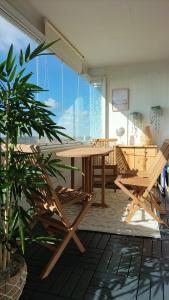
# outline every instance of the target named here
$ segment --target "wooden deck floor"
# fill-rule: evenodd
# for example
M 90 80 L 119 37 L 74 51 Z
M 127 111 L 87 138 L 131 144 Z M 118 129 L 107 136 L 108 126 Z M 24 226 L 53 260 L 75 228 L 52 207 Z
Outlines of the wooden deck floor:
M 169 300 L 169 228 L 162 231 L 162 239 L 157 239 L 116 235 L 111 234 L 83 231 L 79 231 L 78 234 L 88 250 L 83 255 L 77 250 L 73 242 L 71 242 L 48 278 L 42 281 L 38 276 L 44 265 L 48 260 L 50 256 L 50 252 L 46 249 L 36 245 L 27 251 L 26 258 L 28 265 L 28 276 L 26 285 L 21 300 L 66 300 L 70 299 L 79 300 L 104 300 L 108 299 L 123 300 Z M 164 206 L 168 208 L 168 199 L 165 199 Z

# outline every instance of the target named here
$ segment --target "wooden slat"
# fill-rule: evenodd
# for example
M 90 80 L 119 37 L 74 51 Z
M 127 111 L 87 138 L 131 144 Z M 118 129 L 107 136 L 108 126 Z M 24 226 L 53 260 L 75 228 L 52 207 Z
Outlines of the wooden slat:
M 93 275 L 94 271 L 91 271 L 85 270 L 81 275 L 80 279 L 72 295 L 72 298 L 76 300 L 83 299 L 83 298 L 88 287 L 90 281 Z
M 112 152 L 109 153 L 109 155 L 103 157 L 99 156 L 93 158 L 93 181 L 95 185 L 99 183 L 101 183 L 103 187 L 106 183 L 110 183 L 113 184 L 116 177 L 117 177 L 117 173 L 116 154 L 116 143 L 117 139 L 112 139 L 100 138 L 92 141 L 93 147 L 93 148 L 98 149 L 106 149 L 106 147 L 111 147 L 112 151 Z M 94 171 L 100 169 L 101 171 L 101 175 L 98 174 Z M 105 171 L 107 171 L 108 168 L 110 172 L 111 170 L 111 175 Z M 101 179 L 100 181 L 97 180 L 97 182 L 95 179 Z M 102 198 L 104 198 L 104 195 L 102 195 Z
M 139 279 L 138 286 L 137 296 L 137 300 L 149 300 L 154 298 L 150 298 L 150 278 L 149 278 L 143 274 L 142 274 Z

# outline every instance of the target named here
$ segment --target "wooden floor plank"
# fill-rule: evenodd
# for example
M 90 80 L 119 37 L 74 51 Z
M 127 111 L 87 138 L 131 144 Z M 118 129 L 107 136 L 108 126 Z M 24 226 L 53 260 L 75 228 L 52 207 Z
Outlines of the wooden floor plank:
M 74 290 L 73 295 L 72 293 L 72 298 L 76 300 L 80 300 L 83 299 L 83 298 L 88 287 L 90 281 L 92 277 L 94 272 L 93 271 L 85 270 L 81 276 L 77 286 Z
M 105 249 L 107 245 L 110 238 L 110 234 L 105 234 L 103 235 L 102 235 L 100 240 L 98 244 L 97 243 L 97 248 L 101 249 Z
M 165 299 L 163 297 L 163 279 L 161 278 L 151 277 L 151 299 L 154 300 L 161 300 Z
M 164 300 L 168 300 L 169 296 L 169 277 L 165 278 L 163 284 L 164 282 Z
M 68 267 L 69 268 L 65 267 L 64 269 L 64 266 L 62 270 L 55 279 L 55 281 L 53 283 L 52 287 L 50 288 L 50 292 L 55 294 L 58 295 L 59 295 L 62 290 L 67 282 L 71 277 L 71 276 L 73 269 Z
M 161 250 L 162 252 L 162 244 L 160 239 L 154 239 L 152 242 L 152 256 L 155 257 L 161 257 L 162 255 Z
M 132 300 L 136 299 L 137 287 L 138 279 L 137 277 L 133 277 L 117 276 L 117 275 L 112 278 L 104 278 L 99 280 L 99 278 L 93 278 L 91 282 L 91 286 L 88 288 L 87 293 L 89 295 L 93 295 L 94 298 L 90 298 L 93 299 L 105 299 Z M 84 298 L 87 299 L 87 298 L 88 297 Z
M 60 295 L 60 296 L 65 297 L 71 298 L 71 293 L 72 295 L 73 291 L 77 285 L 84 271 L 85 270 L 81 269 L 78 268 L 74 270 L 71 275 L 70 279 L 65 283 L 64 287 L 65 288 L 61 290 Z
M 127 275 L 129 272 L 131 260 L 132 257 L 129 255 L 122 255 L 120 261 L 120 263 L 118 269 L 118 274 L 123 274 Z
M 139 255 L 132 255 L 130 264 L 129 273 L 131 275 L 133 274 L 139 276 L 140 271 L 141 267 L 141 263 L 142 257 Z
M 169 257 L 169 240 L 163 240 L 162 245 L 162 256 L 165 257 Z
M 150 278 L 149 278 L 142 274 L 139 279 L 138 286 L 137 296 L 137 300 L 150 300 Z
M 95 248 L 97 248 L 97 246 L 100 241 L 102 237 L 102 234 L 100 233 L 95 233 L 93 237 L 90 241 L 88 245 L 88 247 Z
M 103 255 L 102 256 L 97 268 L 97 271 L 103 272 L 107 270 L 112 254 L 112 251 L 108 250 L 105 250 Z
M 146 238 L 144 239 L 143 248 L 143 254 L 144 256 L 148 256 L 151 257 L 152 255 L 152 239 Z
M 111 299 L 120 300 L 168 300 L 169 288 L 169 235 L 163 232 L 162 240 L 149 238 L 123 236 L 112 234 L 83 231 L 80 230 L 78 234 L 87 247 L 86 251 L 82 255 L 72 241 L 66 249 L 49 276 L 44 280 L 39 279 L 40 272 L 47 260 L 51 254 L 47 249 L 43 250 L 41 246 L 32 247 L 26 258 L 29 272 L 25 288 L 20 300 L 32 300 L 40 298 L 40 300 L 79 300 L 83 299 L 88 300 L 107 300 Z

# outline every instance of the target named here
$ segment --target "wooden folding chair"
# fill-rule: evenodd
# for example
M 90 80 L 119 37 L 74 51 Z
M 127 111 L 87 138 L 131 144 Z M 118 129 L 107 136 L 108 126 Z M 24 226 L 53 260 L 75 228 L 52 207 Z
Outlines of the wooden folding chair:
M 93 147 L 102 148 L 111 147 L 114 149 L 113 150 L 109 155 L 105 157 L 105 180 L 107 184 L 111 183 L 112 184 L 116 178 L 117 176 L 117 172 L 116 153 L 116 143 L 117 139 L 113 138 L 112 139 L 104 138 L 98 138 L 100 139 L 96 139 L 92 140 L 92 143 Z M 100 180 L 102 179 L 102 175 L 97 172 L 98 170 L 102 170 L 102 164 L 101 157 L 98 156 L 93 158 L 93 185 L 97 185 L 96 186 L 100 183 L 99 178 Z M 116 190 L 116 185 L 114 188 L 115 192 Z
M 129 196 L 133 200 L 129 208 L 129 212 L 126 218 L 125 222 L 130 222 L 130 221 L 137 210 L 142 209 L 151 215 L 155 220 L 161 224 L 167 225 L 156 213 L 157 210 L 160 214 L 165 214 L 165 210 L 159 206 L 157 197 L 155 195 L 153 189 L 157 181 L 157 180 L 161 173 L 169 158 L 169 139 L 165 140 L 156 157 L 153 163 L 147 172 L 146 176 L 141 176 L 133 174 L 121 175 L 115 180 L 115 184 Z
M 125 175 L 129 174 L 127 175 L 137 175 L 138 171 L 139 170 L 134 169 L 130 169 L 129 165 L 121 148 L 122 147 L 116 146 L 116 151 L 115 153 L 116 157 L 117 169 L 117 173 L 122 175 L 126 174 Z
M 48 276 L 51 271 L 60 257 L 65 248 L 70 240 L 73 239 L 80 251 L 83 253 L 85 249 L 83 245 L 77 236 L 76 231 L 80 223 L 86 214 L 88 210 L 92 203 L 93 195 L 78 191 L 68 188 L 64 188 L 60 186 L 54 188 L 51 178 L 45 171 L 44 173 L 44 177 L 48 187 L 48 191 L 44 190 L 40 190 L 38 195 L 32 195 L 28 202 L 33 201 L 37 206 L 35 218 L 41 223 L 49 235 L 53 235 L 57 237 L 55 238 L 61 237 L 60 241 L 57 242 L 55 246 L 45 245 L 54 252 L 53 253 L 49 261 L 43 270 L 41 274 L 42 279 Z M 80 211 L 73 222 L 69 221 L 64 211 L 64 207 L 73 204 L 78 203 L 82 204 Z M 17 150 L 28 153 L 33 153 L 34 157 L 38 156 L 40 151 L 39 147 L 26 145 L 18 145 Z M 43 165 L 39 167 L 43 169 Z

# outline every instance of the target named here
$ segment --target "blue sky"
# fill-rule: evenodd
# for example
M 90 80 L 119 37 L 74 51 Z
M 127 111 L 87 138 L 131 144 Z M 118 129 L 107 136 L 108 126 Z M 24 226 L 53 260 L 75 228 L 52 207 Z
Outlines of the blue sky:
M 55 113 L 56 117 L 54 117 L 55 122 L 65 127 L 72 136 L 85 136 L 90 130 L 90 123 L 89 118 L 91 102 L 91 95 L 92 87 L 88 82 L 84 80 L 76 73 L 62 62 L 55 56 L 42 56 L 37 58 L 28 65 L 27 71 L 33 71 L 33 75 L 32 80 L 45 89 L 50 91 L 38 94 L 38 100 L 45 102 L 45 104 L 49 105 L 51 110 Z M 13 43 L 15 51 L 18 55 L 21 48 L 25 49 L 30 42 L 32 50 L 36 46 L 36 42 L 26 34 L 1 16 L 0 17 L 0 61 L 5 57 L 12 42 Z

